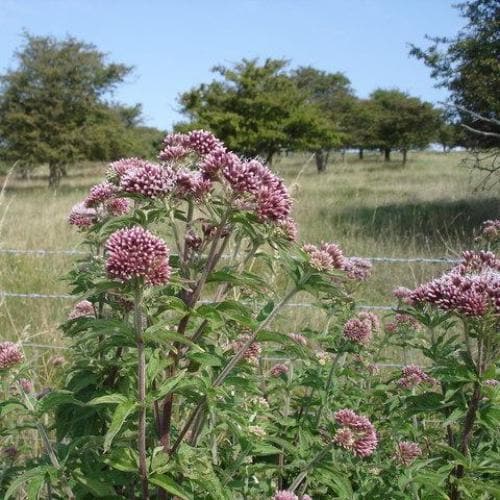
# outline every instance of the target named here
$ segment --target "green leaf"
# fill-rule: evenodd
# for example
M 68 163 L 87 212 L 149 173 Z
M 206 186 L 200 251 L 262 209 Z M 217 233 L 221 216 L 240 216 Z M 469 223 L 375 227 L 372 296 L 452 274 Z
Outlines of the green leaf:
M 116 492 L 113 487 L 112 484 L 103 482 L 102 479 L 93 477 L 87 474 L 83 474 L 80 470 L 76 470 L 72 473 L 75 480 L 84 486 L 95 498 L 116 497 Z
M 203 352 L 199 352 L 195 353 L 189 353 L 188 358 L 198 363 L 203 366 L 221 366 L 222 362 L 219 357 L 209 353 Z
M 48 473 L 49 473 L 55 469 L 51 466 L 41 466 L 31 469 L 27 470 L 20 475 L 15 478 L 10 484 L 6 492 L 3 500 L 7 500 L 13 497 L 14 493 L 26 483 L 33 481 L 37 482 L 41 480 L 43 484 Z
M 438 411 L 444 409 L 447 405 L 443 404 L 442 400 L 443 396 L 440 394 L 432 392 L 427 392 L 422 394 L 413 396 L 409 396 L 406 398 L 407 408 L 406 414 L 410 416 L 418 413 L 427 412 L 431 412 Z
M 93 399 L 88 402 L 87 401 L 87 405 L 111 404 L 118 404 L 123 403 L 127 401 L 127 399 L 124 395 L 117 393 L 113 393 L 115 394 L 111 394 L 98 397 Z
M 168 379 L 162 383 L 154 393 L 151 400 L 156 400 L 164 398 L 168 394 L 172 392 L 179 384 L 184 378 L 186 374 L 185 370 L 184 370 L 177 373 L 175 377 Z
M 61 391 L 56 391 L 50 392 L 40 399 L 37 405 L 37 411 L 41 414 L 45 413 L 61 405 L 66 404 L 74 404 L 79 406 L 83 406 L 85 404 L 80 401 L 76 399 L 71 391 L 59 390 Z
M 157 486 L 170 493 L 179 497 L 183 500 L 190 500 L 194 497 L 184 489 L 180 486 L 170 477 L 164 474 L 152 474 L 149 478 L 149 482 Z
M 256 321 L 260 322 L 264 321 L 267 318 L 274 308 L 274 301 L 269 301 L 260 311 L 257 316 Z
M 104 463 L 108 464 L 115 469 L 124 472 L 137 472 L 138 468 L 138 463 L 137 452 L 129 448 L 112 449 L 111 456 L 104 459 Z
M 108 451 L 114 438 L 121 428 L 127 418 L 137 407 L 137 403 L 133 401 L 126 401 L 119 404 L 115 410 L 112 419 L 110 426 L 105 436 L 104 443 L 104 451 Z

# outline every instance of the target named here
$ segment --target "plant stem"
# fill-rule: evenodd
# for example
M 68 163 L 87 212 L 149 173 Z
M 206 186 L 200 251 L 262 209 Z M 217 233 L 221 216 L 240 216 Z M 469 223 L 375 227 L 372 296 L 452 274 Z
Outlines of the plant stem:
M 298 292 L 298 288 L 293 288 L 275 307 L 266 319 L 262 322 L 237 353 L 233 356 L 229 362 L 215 379 L 212 385 L 214 387 L 219 387 L 242 358 L 249 347 L 255 340 L 258 333 L 268 325 L 274 318 L 286 303 Z M 171 451 L 171 455 L 175 454 L 184 437 L 194 422 L 199 418 L 199 414 L 203 411 L 203 407 L 206 402 L 206 396 L 203 396 L 190 415 Z M 197 436 L 203 427 L 197 426 L 194 442 L 191 444 L 195 445 Z M 201 421 L 204 422 L 203 418 Z
M 333 445 L 330 444 L 316 455 L 316 456 L 303 470 L 295 479 L 292 483 L 288 490 L 294 492 L 301 483 L 305 478 L 310 471 L 317 463 L 321 461 L 324 456 L 329 452 Z
M 139 463 L 139 475 L 141 479 L 142 493 L 143 500 L 149 499 L 147 472 L 146 455 L 146 408 L 145 404 L 146 394 L 146 368 L 144 342 L 144 336 L 143 334 L 144 328 L 142 306 L 142 288 L 138 286 L 135 293 L 134 300 L 134 322 L 138 355 L 138 402 L 139 406 L 138 423 L 138 441 Z
M 319 424 L 324 406 L 328 404 L 328 400 L 330 393 L 331 388 L 333 381 L 333 377 L 337 362 L 341 354 L 339 351 L 336 355 L 332 362 L 332 365 L 330 369 L 326 385 L 325 386 L 325 403 L 321 405 L 319 409 L 316 416 L 315 426 L 316 428 Z

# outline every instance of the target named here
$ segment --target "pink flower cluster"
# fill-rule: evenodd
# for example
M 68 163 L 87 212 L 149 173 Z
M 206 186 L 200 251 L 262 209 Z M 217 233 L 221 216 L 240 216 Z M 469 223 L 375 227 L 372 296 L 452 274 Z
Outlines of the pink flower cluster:
M 474 317 L 480 317 L 491 311 L 495 314 L 500 314 L 500 260 L 491 252 L 469 252 L 464 252 L 462 261 L 453 269 L 439 278 L 433 280 L 418 287 L 410 293 L 409 299 L 412 304 L 427 303 L 435 306 L 443 310 Z
M 389 333 L 395 333 L 401 330 L 405 330 L 409 329 L 417 331 L 420 329 L 421 325 L 414 317 L 408 314 L 400 313 L 396 313 L 392 321 L 388 322 L 385 326 L 385 330 Z
M 91 226 L 96 222 L 97 218 L 97 213 L 95 209 L 86 207 L 84 202 L 77 204 L 73 206 L 69 215 L 68 220 L 69 224 L 73 225 L 81 229 L 87 228 Z
M 408 365 L 403 368 L 401 374 L 401 378 L 396 382 L 399 386 L 406 389 L 410 389 L 419 385 L 423 383 L 432 384 L 436 381 L 424 372 L 421 368 L 416 365 Z
M 412 290 L 408 288 L 404 287 L 398 287 L 393 290 L 393 295 L 397 298 L 405 303 L 407 303 L 411 302 L 410 295 L 411 297 Z
M 334 271 L 335 269 L 345 271 L 348 278 L 359 281 L 367 279 L 371 275 L 372 265 L 368 260 L 357 257 L 346 258 L 339 246 L 333 243 L 322 243 L 319 247 L 311 244 L 304 245 L 303 249 L 309 255 L 309 259 L 311 266 L 321 271 L 330 272 Z
M 128 212 L 130 208 L 130 204 L 129 200 L 122 198 L 116 196 L 118 189 L 115 185 L 108 181 L 96 185 L 91 188 L 89 194 L 83 203 L 85 207 L 97 210 L 96 214 L 119 216 Z
M 23 360 L 23 355 L 18 345 L 15 344 L 9 341 L 5 341 L 0 343 L 0 370 L 7 369 L 19 363 Z
M 288 336 L 296 343 L 305 347 L 308 343 L 306 337 L 303 335 L 299 333 L 290 333 Z
M 373 333 L 377 332 L 380 328 L 380 320 L 376 314 L 369 312 L 361 312 L 356 317 L 349 320 L 345 323 L 343 331 L 344 337 L 356 343 L 364 345 L 368 344 L 371 339 Z
M 299 500 L 299 497 L 292 492 L 288 490 L 279 490 L 274 494 L 273 499 L 274 500 Z
M 112 234 L 107 241 L 105 246 L 107 255 L 106 262 L 106 269 L 109 276 L 123 282 L 138 278 L 144 279 L 147 284 L 154 285 L 161 285 L 168 281 L 170 274 L 170 268 L 168 262 L 169 250 L 164 242 L 140 226 L 118 230 Z
M 497 241 L 500 237 L 500 219 L 493 220 L 488 220 L 482 223 L 482 235 L 486 240 L 491 241 Z
M 150 198 L 161 198 L 173 191 L 175 183 L 175 172 L 170 168 L 146 162 L 135 168 L 130 168 L 120 177 L 119 184 L 119 188 L 126 193 L 135 194 Z
M 334 437 L 334 442 L 344 448 L 352 451 L 356 456 L 365 457 L 373 454 L 378 444 L 378 438 L 374 427 L 367 417 L 358 415 L 353 411 L 349 409 L 343 409 L 336 412 L 334 415 L 336 422 L 342 426 L 337 432 Z
M 127 171 L 134 169 L 141 168 L 148 164 L 148 162 L 144 160 L 137 158 L 133 157 L 131 158 L 127 158 L 121 159 L 111 163 L 105 175 L 110 179 L 121 178 Z
M 94 307 L 93 307 L 92 303 L 86 300 L 83 300 L 74 305 L 73 309 L 68 316 L 68 319 L 71 320 L 82 317 L 94 317 L 95 313 Z
M 278 377 L 283 374 L 287 374 L 289 370 L 289 368 L 286 364 L 282 363 L 278 363 L 273 366 L 270 371 L 271 376 L 276 377 Z
M 197 171 L 192 171 L 185 169 L 180 169 L 176 174 L 176 193 L 181 197 L 192 197 L 199 200 L 204 198 L 213 188 L 213 183 L 208 177 Z
M 402 441 L 397 443 L 394 457 L 397 462 L 402 465 L 407 466 L 411 464 L 415 459 L 422 455 L 422 451 L 420 447 L 417 443 L 406 441 Z
M 248 361 L 252 363 L 256 363 L 260 356 L 261 352 L 261 348 L 260 344 L 256 342 L 252 342 L 248 347 L 244 353 L 243 358 Z M 250 334 L 243 334 L 236 340 L 232 342 L 231 347 L 234 353 L 239 352 L 250 338 Z

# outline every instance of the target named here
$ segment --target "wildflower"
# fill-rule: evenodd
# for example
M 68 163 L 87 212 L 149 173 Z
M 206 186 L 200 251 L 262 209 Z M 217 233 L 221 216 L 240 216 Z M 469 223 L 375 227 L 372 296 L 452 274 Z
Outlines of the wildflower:
M 352 451 L 356 456 L 363 457 L 371 455 L 375 450 L 378 444 L 378 440 L 374 426 L 366 417 L 358 415 L 353 411 L 349 409 L 341 409 L 334 414 L 335 421 L 342 426 L 337 432 L 334 437 L 334 442 L 347 449 Z
M 113 216 L 120 216 L 126 214 L 130 210 L 131 204 L 129 200 L 125 198 L 111 198 L 104 203 L 104 207 L 109 214 Z
M 182 197 L 192 197 L 196 199 L 201 199 L 213 189 L 213 185 L 211 181 L 201 173 L 192 171 L 183 168 L 176 173 L 176 193 Z
M 393 290 L 393 295 L 397 298 L 401 300 L 406 303 L 406 302 L 409 298 L 412 292 L 412 290 L 408 288 L 399 286 Z
M 21 387 L 25 393 L 31 393 L 33 389 L 33 385 L 32 381 L 28 379 L 23 378 L 19 380 L 19 383 Z
M 65 356 L 61 356 L 55 355 L 57 356 L 52 356 L 49 360 L 49 364 L 50 364 L 55 367 L 58 367 L 63 365 L 66 361 L 64 357 Z
M 299 500 L 299 497 L 292 492 L 287 490 L 278 490 L 274 495 L 272 500 Z
M 68 220 L 69 224 L 76 226 L 81 229 L 90 227 L 96 222 L 97 218 L 97 214 L 95 209 L 86 207 L 84 203 L 78 203 L 72 207 Z
M 298 344 L 303 346 L 307 346 L 307 341 L 306 337 L 299 333 L 290 333 L 289 336 L 294 342 Z
M 401 378 L 397 382 L 398 385 L 406 389 L 410 389 L 422 383 L 432 383 L 435 381 L 430 377 L 419 367 L 415 365 L 408 365 L 403 368 L 401 374 Z
M 277 363 L 279 364 L 276 364 L 271 368 L 270 373 L 273 377 L 278 377 L 283 374 L 287 374 L 289 370 L 289 367 L 285 364 L 281 363 Z
M 394 457 L 396 461 L 402 465 L 407 466 L 411 464 L 416 458 L 422 455 L 422 451 L 420 447 L 417 443 L 406 441 L 402 441 L 397 443 Z
M 335 243 L 322 243 L 320 247 L 310 244 L 304 245 L 303 250 L 308 254 L 309 254 L 311 266 L 321 271 L 330 272 L 336 269 L 343 269 L 346 261 L 342 251 Z
M 325 252 L 331 257 L 334 269 L 343 269 L 345 265 L 345 258 L 342 251 L 338 245 L 334 243 L 322 243 L 320 249 Z
M 128 193 L 141 195 L 150 198 L 161 198 L 173 190 L 175 182 L 175 175 L 173 170 L 168 167 L 164 167 L 151 163 L 145 163 L 143 166 L 131 169 L 124 173 L 120 180 L 120 189 Z
M 23 355 L 18 345 L 15 344 L 9 341 L 5 341 L 0 343 L 0 370 L 7 369 L 19 363 L 23 360 Z
M 413 316 L 407 314 L 401 313 L 396 313 L 392 321 L 385 325 L 385 330 L 389 333 L 394 333 L 401 330 L 411 329 L 412 330 L 419 330 L 421 325 Z
M 222 148 L 219 148 L 204 156 L 199 165 L 200 171 L 206 176 L 211 179 L 215 178 L 224 168 L 230 168 L 241 163 L 241 160 L 233 152 L 229 152 Z
M 490 310 L 495 314 L 500 314 L 500 260 L 491 252 L 464 252 L 462 261 L 450 271 L 442 276 L 418 287 L 411 292 L 410 298 L 413 303 L 428 303 L 442 310 L 472 317 L 480 317 L 486 315 Z
M 252 342 L 247 348 L 244 353 L 243 358 L 252 363 L 257 362 L 261 352 L 261 348 L 260 344 L 256 342 Z M 232 350 L 236 353 L 240 351 L 251 336 L 248 334 L 243 334 L 236 340 L 232 342 L 231 346 Z
M 319 350 L 315 352 L 315 355 L 317 359 L 319 364 L 322 366 L 326 365 L 328 361 L 330 361 L 331 356 L 330 355 L 328 352 Z
M 91 317 L 95 316 L 95 311 L 92 303 L 86 300 L 84 300 L 77 303 L 73 308 L 73 309 L 68 316 L 68 319 L 71 320 L 82 317 Z
M 490 387 L 495 387 L 499 385 L 500 385 L 500 383 L 498 380 L 492 379 L 488 379 L 484 381 L 483 384 Z
M 110 163 L 109 167 L 106 173 L 107 177 L 112 179 L 117 177 L 120 178 L 126 173 L 134 169 L 142 168 L 149 163 L 144 160 L 137 158 L 133 157 L 131 158 L 121 159 L 114 162 Z
M 493 220 L 488 220 L 482 223 L 482 235 L 485 239 L 489 241 L 493 241 L 497 240 L 500 236 L 500 219 Z
M 192 230 L 188 230 L 185 235 L 185 243 L 187 247 L 194 250 L 198 250 L 202 244 L 202 239 Z
M 290 218 L 286 218 L 278 223 L 278 228 L 286 239 L 289 241 L 297 241 L 298 237 L 298 228 L 296 222 Z
M 205 155 L 210 153 L 216 150 L 223 148 L 222 142 L 218 139 L 210 132 L 203 130 L 195 130 L 190 132 L 187 136 L 186 144 L 197 153 L 200 155 Z
M 343 266 L 343 270 L 346 271 L 348 278 L 355 280 L 362 281 L 366 280 L 371 274 L 372 266 L 371 262 L 369 260 L 357 257 L 352 257 L 345 260 Z
M 109 276 L 123 282 L 137 278 L 144 279 L 147 284 L 154 285 L 161 285 L 168 281 L 170 274 L 170 268 L 168 264 L 169 250 L 163 241 L 141 227 L 138 226 L 119 230 L 112 234 L 106 242 L 107 257 L 106 262 L 106 269 Z
M 363 311 L 357 314 L 357 316 L 360 320 L 369 322 L 371 326 L 372 332 L 375 332 L 380 330 L 380 320 L 378 316 L 374 313 L 367 311 Z
M 353 318 L 347 321 L 344 326 L 343 333 L 344 337 L 356 343 L 366 345 L 370 341 L 372 334 L 372 325 L 369 320 L 356 317 L 358 318 Z
M 112 197 L 115 193 L 117 189 L 115 185 L 111 184 L 108 180 L 92 187 L 89 194 L 85 200 L 84 205 L 88 208 L 95 208 L 99 205 L 105 202 Z

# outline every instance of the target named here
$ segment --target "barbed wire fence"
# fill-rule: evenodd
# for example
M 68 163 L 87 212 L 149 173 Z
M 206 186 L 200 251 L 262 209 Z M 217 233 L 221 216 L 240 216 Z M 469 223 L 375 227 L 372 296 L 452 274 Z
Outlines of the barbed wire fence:
M 433 258 L 421 257 L 381 257 L 360 257 L 374 263 L 399 264 L 403 263 L 412 264 L 418 263 L 427 264 L 456 264 L 459 260 L 446 257 L 437 257 Z M 0 248 L 0 255 L 27 255 L 40 257 L 58 255 L 73 256 L 82 255 L 88 255 L 88 252 L 75 249 L 30 249 Z M 34 299 L 61 300 L 75 300 L 75 296 L 68 294 L 57 293 L 51 294 L 27 292 L 13 292 L 0 290 L 0 299 L 7 298 Z M 22 344 L 24 346 L 37 349 L 59 349 L 64 350 L 69 348 L 66 346 L 27 342 Z M 363 304 L 358 304 L 357 308 L 365 310 L 393 311 L 395 307 L 381 305 Z M 288 303 L 286 306 L 296 308 L 309 308 L 314 307 L 314 304 L 305 302 Z M 399 364 L 386 364 L 387 367 L 399 367 Z M 199 302 L 206 303 L 212 303 L 208 300 Z

